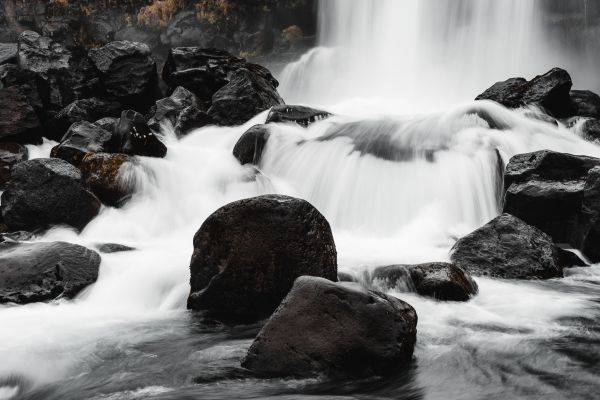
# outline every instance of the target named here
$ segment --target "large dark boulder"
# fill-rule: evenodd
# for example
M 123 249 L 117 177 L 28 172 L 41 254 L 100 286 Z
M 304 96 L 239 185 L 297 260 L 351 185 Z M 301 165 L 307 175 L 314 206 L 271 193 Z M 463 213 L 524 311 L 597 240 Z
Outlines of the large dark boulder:
M 268 125 L 255 125 L 246 131 L 239 139 L 234 147 L 233 152 L 234 157 L 243 165 L 248 164 L 253 164 L 258 165 L 262 156 L 263 151 L 270 135 Z
M 563 276 L 563 267 L 558 249 L 554 244 L 551 237 L 540 230 L 527 224 L 520 219 L 509 214 L 503 214 L 481 228 L 458 240 L 451 250 L 451 261 L 467 272 L 476 276 L 487 276 L 508 279 L 547 279 Z
M 106 152 L 111 150 L 111 144 L 113 140 L 111 133 L 90 122 L 84 121 L 73 123 L 60 143 L 51 150 L 51 157 L 60 158 L 78 167 L 85 155 L 91 153 Z
M 166 156 L 167 148 L 148 126 L 143 115 L 132 110 L 126 110 L 121 113 L 121 116 L 115 128 L 114 139 L 114 151 L 130 155 L 135 155 L 162 158 Z
M 478 293 L 478 286 L 471 276 L 458 266 L 452 264 L 439 262 L 415 265 L 395 265 L 380 267 L 374 270 L 372 277 L 373 281 L 378 282 L 383 285 L 385 289 L 390 289 L 397 288 L 415 292 L 423 296 L 432 297 L 444 301 L 468 301 L 470 298 Z
M 75 122 L 86 121 L 93 122 L 105 117 L 118 117 L 121 110 L 121 106 L 118 102 L 97 98 L 88 98 L 74 101 L 58 112 L 49 123 L 49 128 L 52 132 L 45 132 L 46 136 L 54 140 L 60 141 L 64 136 L 67 131 Z
M 82 181 L 102 202 L 110 206 L 119 207 L 132 196 L 134 189 L 131 182 L 127 180 L 126 172 L 129 165 L 133 164 L 133 158 L 124 154 L 95 153 L 86 155 L 81 162 L 79 166 L 82 173 Z
M 309 107 L 294 105 L 280 105 L 272 108 L 267 118 L 266 123 L 270 123 L 293 122 L 305 127 L 313 123 L 327 118 L 331 115 L 329 112 L 315 109 Z
M 34 109 L 25 94 L 17 87 L 12 86 L 0 90 L 0 139 L 22 142 L 36 142 L 40 140 L 40 129 L 41 127 L 39 119 Z
M 89 56 L 97 70 L 99 71 L 102 84 L 106 92 L 117 99 L 123 104 L 138 111 L 146 111 L 159 96 L 156 64 L 147 45 L 142 43 L 126 41 L 115 41 L 97 49 L 89 50 Z
M 1 196 L 1 209 L 3 220 L 11 230 L 26 230 L 30 231 L 47 228 L 53 225 L 62 224 L 69 225 L 77 229 L 83 229 L 88 222 L 98 214 L 101 204 L 97 197 L 83 187 L 79 170 L 64 160 L 53 158 L 49 159 L 36 159 L 22 162 L 12 167 L 11 178 Z
M 600 159 L 543 150 L 537 152 L 517 155 L 512 158 L 506 168 L 505 177 L 505 192 L 504 211 L 513 215 L 549 234 L 556 243 L 568 243 L 575 247 L 580 246 L 580 222 L 581 204 L 587 175 L 589 170 L 600 164 Z
M 410 305 L 396 298 L 377 292 L 368 290 L 357 284 L 332 282 L 325 279 L 312 277 L 300 277 L 296 281 L 291 291 L 257 336 L 241 365 L 261 376 L 274 377 L 314 377 L 324 375 L 332 377 L 364 377 L 394 373 L 411 361 L 416 340 L 417 314 Z
M 5 241 L 0 244 L 0 303 L 14 303 L 23 304 L 51 300 L 59 298 L 72 298 L 83 289 L 97 280 L 101 259 L 98 253 L 79 245 L 61 242 L 52 242 L 30 243 Z
M 572 115 L 576 116 L 600 119 L 600 96 L 590 91 L 584 90 L 573 90 L 570 92 Z
M 19 36 L 18 49 L 18 65 L 23 69 L 39 73 L 46 74 L 51 70 L 68 69 L 71 56 L 71 52 L 65 48 L 62 44 L 54 41 L 50 38 L 42 36 L 36 32 L 32 31 L 25 31 Z
M 190 266 L 191 276 L 191 291 L 188 301 L 188 308 L 205 311 L 209 317 L 229 322 L 251 322 L 267 317 L 271 314 L 290 290 L 295 279 L 303 275 L 317 276 L 333 280 L 337 279 L 337 265 L 335 245 L 329 223 L 311 204 L 303 200 L 280 195 L 266 195 L 233 202 L 214 212 L 202 225 L 194 237 L 194 250 Z
M 478 100 L 493 100 L 509 108 L 515 108 L 527 105 L 534 105 L 543 107 L 546 111 L 555 117 L 560 118 L 572 115 L 572 110 L 570 92 L 572 85 L 572 81 L 570 75 L 564 70 L 559 68 L 555 68 L 544 74 L 536 77 L 530 81 L 520 78 L 512 78 L 506 81 L 496 83 L 475 99 Z
M 269 80 L 247 69 L 240 69 L 231 74 L 229 83 L 217 91 L 212 98 L 212 104 L 207 113 L 219 123 L 217 124 L 228 126 L 239 125 L 244 123 L 261 112 L 273 107 L 284 103 L 277 91 L 277 85 L 275 85 Z
M 182 87 L 177 87 L 171 96 L 157 101 L 153 109 L 152 116 L 148 122 L 149 127 L 154 131 L 158 132 L 163 124 L 170 124 L 173 128 L 178 136 L 182 136 L 192 129 L 201 127 L 211 122 L 211 120 L 204 108 L 204 106 L 193 93 Z
M 20 162 L 28 160 L 28 151 L 26 147 L 20 144 L 12 142 L 0 142 L 0 188 L 4 188 L 5 184 L 9 181 L 11 174 L 12 167 Z
M 594 263 L 600 262 L 600 166 L 596 166 L 589 171 L 584 185 L 583 194 L 581 216 L 581 241 L 580 250 Z

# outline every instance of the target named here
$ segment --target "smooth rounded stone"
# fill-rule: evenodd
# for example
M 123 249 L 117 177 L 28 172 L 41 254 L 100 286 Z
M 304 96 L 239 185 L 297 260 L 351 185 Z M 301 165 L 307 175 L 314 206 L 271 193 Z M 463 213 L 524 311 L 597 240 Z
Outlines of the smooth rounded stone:
M 178 136 L 182 136 L 190 130 L 194 128 L 198 128 L 211 121 L 204 109 L 204 106 L 193 93 L 182 87 L 177 87 L 171 96 L 157 101 L 153 108 L 152 117 L 148 120 L 148 125 L 152 130 L 156 132 L 160 131 L 161 126 L 168 123 L 174 128 L 175 132 Z
M 161 158 L 165 157 L 167 152 L 167 148 L 149 128 L 144 117 L 139 113 L 132 110 L 123 111 L 115 129 L 114 139 L 116 151 L 130 155 L 134 155 Z
M 248 164 L 258 165 L 261 159 L 263 151 L 270 136 L 268 125 L 255 125 L 246 131 L 239 139 L 234 147 L 233 152 L 234 157 L 243 165 Z
M 589 170 L 600 164 L 600 159 L 542 150 L 537 152 L 517 155 L 512 158 L 506 168 L 504 181 L 506 190 L 504 200 L 504 212 L 509 213 L 538 228 L 551 236 L 556 243 L 569 243 L 574 247 L 578 248 L 581 240 L 580 217 L 582 196 L 587 175 Z
M 507 279 L 547 279 L 564 276 L 560 262 L 559 253 L 550 236 L 538 229 L 509 214 L 502 214 L 481 228 L 458 240 L 451 250 L 451 261 L 470 274 L 477 276 L 486 276 Z
M 20 162 L 28 160 L 28 151 L 26 147 L 20 144 L 11 142 L 0 142 L 0 188 L 4 188 L 5 184 L 9 181 L 11 174 L 11 170 L 14 165 Z
M 576 116 L 600 119 L 600 96 L 590 91 L 584 90 L 572 90 L 570 93 L 572 112 L 572 116 Z
M 471 276 L 461 268 L 453 264 L 439 262 L 414 265 L 395 265 L 380 267 L 374 270 L 372 277 L 373 281 L 381 283 L 387 289 L 399 288 L 415 292 L 422 296 L 431 297 L 443 301 L 468 301 L 470 298 L 478 293 L 478 286 Z
M 530 81 L 520 78 L 512 78 L 506 81 L 496 83 L 475 99 L 478 100 L 493 100 L 509 108 L 515 108 L 527 105 L 536 105 L 542 107 L 553 116 L 558 118 L 567 117 L 572 115 L 572 109 L 570 92 L 572 85 L 572 81 L 570 76 L 567 71 L 559 68 L 555 68 L 544 74 L 536 77 Z
M 41 125 L 38 117 L 34 109 L 25 94 L 17 87 L 12 86 L 0 90 L 0 139 L 5 140 L 12 140 L 24 143 L 41 141 Z
M 17 57 L 18 47 L 17 43 L 0 43 L 0 64 L 11 63 L 17 63 Z
M 253 322 L 268 317 L 290 290 L 296 278 L 303 275 L 318 276 L 335 281 L 337 277 L 337 260 L 335 244 L 329 223 L 309 202 L 291 197 L 276 195 L 265 195 L 233 202 L 215 211 L 202 225 L 194 237 L 194 250 L 190 264 L 191 278 L 191 291 L 188 301 L 188 309 L 203 310 L 208 317 L 226 322 L 237 323 Z
M 134 194 L 134 188 L 131 182 L 128 182 L 123 174 L 133 162 L 130 156 L 123 154 L 94 153 L 85 156 L 79 166 L 82 174 L 82 182 L 104 203 L 114 207 L 118 207 L 124 204 Z
M 47 37 L 42 36 L 36 32 L 32 31 L 25 31 L 19 36 L 18 47 L 18 64 L 20 68 L 38 73 L 48 73 L 49 70 L 68 69 L 71 56 L 71 52 L 58 43 Z
M 21 162 L 13 167 L 10 180 L 1 196 L 1 209 L 3 220 L 11 230 L 24 230 L 33 231 L 47 228 L 53 225 L 65 224 L 81 230 L 98 214 L 101 204 L 97 197 L 83 187 L 79 170 L 64 160 L 53 158 L 47 159 L 37 159 Z
M 265 123 L 272 123 L 291 122 L 296 123 L 304 127 L 306 127 L 315 122 L 325 119 L 332 115 L 329 112 L 315 109 L 309 107 L 294 105 L 287 105 L 283 104 L 272 108 Z
M 127 252 L 135 250 L 135 248 L 128 246 L 116 243 L 101 243 L 103 244 L 98 244 L 95 246 L 96 248 L 100 253 L 109 254 L 121 252 Z
M 261 376 L 272 377 L 294 377 L 301 378 L 321 376 L 338 377 L 365 377 L 395 373 L 411 361 L 416 340 L 417 314 L 410 305 L 396 298 L 350 283 L 335 283 L 322 278 L 300 277 L 296 281 L 291 291 L 262 329 L 249 349 L 242 366 Z
M 62 242 L 47 242 L 29 243 L 4 241 L 0 245 L 0 303 L 14 303 L 23 304 L 51 300 L 59 298 L 71 298 L 77 295 L 83 289 L 97 280 L 101 259 L 98 253 L 79 245 Z
M 284 104 L 283 100 L 277 92 L 277 85 L 271 81 L 247 69 L 243 68 L 231 74 L 229 83 L 217 91 L 212 98 L 212 104 L 207 113 L 220 125 L 229 126 L 240 125 L 246 122 L 261 112 L 278 105 Z
M 115 97 L 124 104 L 137 110 L 145 110 L 153 104 L 158 95 L 156 64 L 151 55 L 150 49 L 146 44 L 127 41 L 113 41 L 100 48 L 90 50 L 88 54 L 93 63 L 100 74 L 101 81 L 106 92 L 110 95 Z
M 92 123 L 85 121 L 81 121 L 71 125 L 61 142 L 51 150 L 51 157 L 60 158 L 78 167 L 83 158 L 90 153 L 95 153 L 109 151 L 112 140 L 112 133 L 107 131 Z
M 116 117 L 120 115 L 121 106 L 118 102 L 106 100 L 98 98 L 90 98 L 75 101 L 57 113 L 50 123 L 52 131 L 51 135 L 46 134 L 46 136 L 58 141 L 62 139 L 70 128 L 72 124 L 82 121 L 86 121 L 93 122 L 104 117 Z

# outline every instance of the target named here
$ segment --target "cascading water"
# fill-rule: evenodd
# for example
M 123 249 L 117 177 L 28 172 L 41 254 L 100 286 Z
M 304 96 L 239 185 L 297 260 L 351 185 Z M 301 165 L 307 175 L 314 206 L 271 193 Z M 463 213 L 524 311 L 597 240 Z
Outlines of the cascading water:
M 224 204 L 245 197 L 275 192 L 309 199 L 330 220 L 336 241 L 340 270 L 358 276 L 378 265 L 448 260 L 448 250 L 457 238 L 482 225 L 499 213 L 499 167 L 515 154 L 546 149 L 600 157 L 600 147 L 578 137 L 574 131 L 530 117 L 536 110 L 511 111 L 490 102 L 468 102 L 493 81 L 512 75 L 530 75 L 547 67 L 546 52 L 537 46 L 536 1 L 446 0 L 326 0 L 320 4 L 320 43 L 326 47 L 313 50 L 285 71 L 282 90 L 288 101 L 326 104 L 336 116 L 304 128 L 288 124 L 274 124 L 258 170 L 240 165 L 230 152 L 240 135 L 253 124 L 265 122 L 265 112 L 239 128 L 202 128 L 179 140 L 166 127 L 165 136 L 169 151 L 166 159 L 144 159 L 127 174 L 138 190 L 131 201 L 122 209 L 106 208 L 81 234 L 59 227 L 34 240 L 63 240 L 93 247 L 96 243 L 115 242 L 133 246 L 136 251 L 103 255 L 99 280 L 74 301 L 0 307 L 0 399 L 111 399 L 272 398 L 429 398 L 585 398 L 584 393 L 596 393 L 600 339 L 599 268 L 574 269 L 566 279 L 546 282 L 508 282 L 479 278 L 480 294 L 467 304 L 439 303 L 409 293 L 391 292 L 416 307 L 420 319 L 415 368 L 386 382 L 331 385 L 316 381 L 239 379 L 239 362 L 257 328 L 204 327 L 185 311 L 193 235 L 208 215 Z M 51 143 L 30 148 L 33 157 L 48 156 Z M 464 104 L 447 106 L 456 99 Z

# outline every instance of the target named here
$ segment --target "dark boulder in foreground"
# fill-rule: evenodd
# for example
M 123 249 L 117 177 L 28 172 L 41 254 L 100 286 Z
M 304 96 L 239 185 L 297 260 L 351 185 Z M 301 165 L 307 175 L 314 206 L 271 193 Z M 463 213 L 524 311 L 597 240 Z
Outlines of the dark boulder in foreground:
M 82 160 L 87 154 L 101 152 L 110 151 L 111 143 L 113 141 L 111 133 L 90 122 L 84 121 L 73 123 L 60 143 L 51 150 L 51 157 L 60 158 L 70 163 L 75 166 L 79 166 Z
M 262 156 L 263 151 L 270 135 L 268 125 L 255 125 L 246 131 L 239 139 L 234 147 L 233 152 L 234 157 L 243 165 L 248 164 L 253 164 L 258 165 Z
M 503 214 L 481 228 L 458 240 L 451 251 L 451 261 L 466 271 L 476 276 L 487 276 L 508 279 L 547 279 L 563 276 L 560 254 L 551 237 L 540 230 L 527 224 L 520 219 L 509 214 Z
M 513 78 L 503 82 L 498 82 L 476 98 L 476 100 L 493 100 L 509 108 L 515 108 L 527 105 L 534 105 L 542 107 L 553 116 L 558 118 L 567 117 L 572 115 L 572 109 L 570 93 L 572 85 L 572 81 L 570 75 L 564 70 L 559 68 L 555 68 L 544 74 L 536 77 L 530 81 L 520 78 Z
M 583 121 L 581 127 L 582 137 L 586 140 L 593 142 L 600 142 L 600 120 L 596 119 L 588 119 Z
M 272 108 L 267 118 L 266 123 L 293 122 L 305 127 L 313 123 L 327 118 L 331 115 L 329 112 L 315 109 L 309 107 L 294 105 L 280 105 Z
M 79 166 L 82 174 L 82 182 L 104 203 L 114 207 L 118 207 L 124 204 L 132 195 L 134 191 L 131 182 L 127 182 L 124 172 L 127 165 L 133 162 L 130 156 L 123 154 L 118 154 L 96 153 L 86 155 L 83 159 Z
M 468 301 L 470 298 L 478 293 L 478 287 L 474 280 L 464 270 L 454 264 L 441 263 L 431 263 L 416 265 L 394 265 L 377 268 L 373 273 L 372 280 L 381 282 L 386 289 L 395 288 L 407 289 L 415 292 L 423 296 L 435 298 L 444 301 Z
M 169 123 L 174 128 L 175 132 L 178 136 L 182 136 L 192 129 L 201 127 L 210 123 L 212 120 L 205 111 L 204 106 L 193 93 L 182 87 L 177 87 L 170 97 L 158 100 L 153 108 L 152 115 L 148 122 L 149 127 L 154 131 L 158 132 L 163 124 Z
M 82 246 L 62 242 L 34 243 L 12 242 L 7 241 L 0 244 L 0 303 L 14 303 L 23 304 L 35 302 L 52 300 L 58 298 L 72 298 L 83 289 L 97 280 L 101 259 L 99 254 Z
M 416 340 L 417 314 L 410 305 L 396 298 L 377 292 L 368 290 L 357 284 L 348 283 L 342 284 L 315 277 L 300 277 L 295 283 L 291 291 L 257 336 L 241 365 L 261 376 L 274 377 L 295 377 L 302 378 L 323 375 L 333 377 L 366 377 L 376 375 L 384 375 L 396 372 L 405 364 L 411 361 Z
M 538 228 L 551 236 L 556 243 L 570 243 L 575 249 L 579 247 L 581 240 L 581 210 L 585 184 L 589 170 L 600 164 L 600 159 L 555 152 L 545 150 L 537 152 L 517 155 L 512 158 L 507 166 L 505 174 L 505 192 L 504 212 L 509 213 Z
M 269 316 L 288 293 L 297 277 L 304 275 L 318 276 L 332 280 L 337 280 L 337 266 L 336 251 L 332 233 L 328 222 L 311 204 L 303 200 L 280 195 L 266 195 L 233 202 L 217 210 L 203 224 L 194 237 L 194 250 L 191 262 L 191 293 L 188 300 L 188 308 L 206 311 L 207 316 L 227 322 L 252 322 Z
M 263 77 L 247 69 L 240 69 L 231 75 L 229 83 L 217 91 L 212 98 L 212 104 L 208 113 L 218 124 L 228 126 L 239 125 L 244 123 L 252 118 L 261 112 L 278 105 L 284 104 L 283 100 L 277 92 L 277 85 L 270 80 Z
M 11 230 L 26 230 L 31 231 L 47 228 L 53 225 L 65 224 L 81 230 L 98 214 L 101 204 L 97 197 L 83 187 L 79 170 L 64 160 L 52 158 L 50 159 L 37 159 L 21 162 L 13 167 L 10 180 L 1 196 L 1 208 L 3 220 Z
M 20 144 L 11 142 L 0 142 L 0 188 L 4 188 L 4 186 L 10 179 L 12 167 L 20 162 L 28 160 L 28 151 L 26 147 Z
M 124 153 L 130 155 L 135 155 L 160 158 L 166 157 L 167 152 L 167 148 L 155 134 L 149 128 L 143 115 L 132 110 L 127 110 L 122 112 L 115 129 L 114 140 L 114 148 L 116 152 Z

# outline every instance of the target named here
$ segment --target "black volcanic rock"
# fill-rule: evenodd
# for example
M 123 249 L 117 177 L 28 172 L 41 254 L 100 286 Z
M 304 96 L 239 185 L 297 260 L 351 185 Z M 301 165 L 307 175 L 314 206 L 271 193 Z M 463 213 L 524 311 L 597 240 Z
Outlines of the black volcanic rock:
M 162 124 L 169 123 L 174 128 L 175 132 L 178 136 L 182 136 L 192 129 L 201 127 L 211 122 L 212 120 L 205 111 L 204 106 L 193 93 L 182 87 L 177 87 L 171 96 L 157 101 L 153 109 L 152 116 L 147 123 L 153 131 L 158 132 Z
M 600 96 L 590 91 L 580 90 L 572 90 L 570 93 L 572 112 L 572 116 L 576 116 L 600 119 Z
M 444 301 L 468 301 L 470 298 L 478 293 L 478 286 L 471 276 L 458 266 L 447 263 L 427 263 L 429 264 L 409 265 L 394 265 L 382 267 L 375 269 L 372 276 L 372 280 L 382 282 L 385 288 L 388 289 L 405 286 L 405 288 L 424 296 L 435 298 Z
M 122 112 L 119 120 L 115 129 L 114 140 L 114 145 L 115 151 L 131 155 L 135 155 L 162 158 L 166 156 L 167 148 L 149 128 L 143 115 L 132 110 L 127 110 Z
M 11 63 L 17 63 L 17 57 L 18 45 L 15 43 L 0 43 L 0 64 Z
M 111 206 L 118 207 L 122 205 L 132 196 L 134 189 L 129 181 L 128 183 L 123 175 L 124 168 L 127 168 L 127 164 L 133 163 L 132 157 L 124 154 L 116 154 L 96 153 L 86 155 L 81 162 L 79 166 L 82 173 L 82 181 L 102 202 Z
M 1 209 L 3 220 L 11 230 L 27 230 L 31 231 L 47 228 L 53 225 L 65 224 L 81 230 L 92 219 L 98 214 L 101 205 L 99 199 L 84 188 L 81 182 L 81 173 L 77 168 L 63 160 L 54 158 L 48 159 L 37 159 L 21 162 L 12 168 L 11 178 L 1 196 Z
M 231 74 L 229 83 L 217 91 L 212 98 L 212 104 L 207 113 L 221 125 L 230 126 L 242 124 L 257 115 L 257 114 L 270 108 L 284 103 L 276 90 L 277 86 L 267 79 L 247 69 L 240 69 Z
M 188 301 L 188 308 L 205 311 L 209 317 L 229 322 L 252 322 L 269 316 L 290 290 L 295 279 L 303 275 L 319 276 L 332 280 L 337 280 L 337 265 L 335 245 L 330 227 L 326 219 L 308 202 L 287 196 L 269 195 L 246 199 L 231 203 L 214 212 L 202 225 L 194 237 L 194 251 L 190 265 L 191 277 L 191 291 Z
M 600 166 L 596 166 L 589 171 L 584 186 L 583 191 L 580 233 L 581 231 L 581 242 L 580 249 L 594 263 L 600 262 L 600 170 Z
M 581 128 L 583 138 L 589 141 L 600 141 L 600 120 L 594 119 L 587 119 L 582 123 Z
M 97 98 L 88 98 L 74 101 L 56 114 L 50 124 L 50 126 L 53 132 L 49 135 L 47 132 L 45 136 L 50 136 L 52 139 L 60 141 L 73 123 L 83 121 L 93 122 L 105 117 L 116 117 L 120 115 L 121 106 L 118 102 Z
M 126 106 L 139 111 L 146 111 L 159 96 L 156 64 L 147 45 L 142 43 L 125 41 L 114 41 L 100 48 L 89 50 L 89 56 L 99 73 L 102 84 L 108 95 L 113 96 Z
M 110 151 L 112 139 L 112 133 L 107 131 L 92 123 L 85 121 L 73 123 L 60 143 L 51 150 L 51 157 L 60 158 L 70 163 L 75 166 L 79 166 L 82 160 L 87 154 Z
M 233 152 L 234 157 L 243 165 L 248 164 L 253 164 L 258 165 L 262 156 L 262 153 L 270 135 L 268 125 L 255 125 L 246 131 L 239 139 L 234 147 Z
M 560 118 L 572 115 L 570 90 L 571 92 L 572 81 L 567 71 L 559 68 L 555 68 L 544 74 L 536 77 L 530 81 L 520 78 L 512 78 L 506 81 L 496 83 L 475 99 L 478 100 L 493 100 L 509 108 L 515 108 L 527 105 L 535 105 L 543 107 L 546 111 L 555 117 Z
M 72 298 L 83 289 L 97 280 L 101 259 L 98 253 L 79 245 L 62 242 L 50 242 L 30 243 L 5 241 L 0 244 L 0 303 L 14 303 L 23 304 L 51 300 L 59 298 Z
M 551 237 L 538 229 L 509 214 L 502 214 L 481 228 L 458 240 L 451 250 L 451 261 L 467 272 L 476 276 L 487 276 L 506 279 L 547 279 L 563 276 L 560 254 Z
M 299 277 L 290 292 L 262 329 L 249 349 L 242 366 L 263 377 L 315 377 L 324 375 L 338 378 L 380 376 L 396 372 L 411 361 L 416 340 L 417 314 L 410 305 L 396 298 L 377 292 L 368 290 L 357 284 L 332 282 L 325 279 L 313 277 Z
M 293 105 L 280 105 L 272 108 L 267 118 L 266 123 L 293 122 L 305 127 L 313 123 L 327 118 L 332 115 L 329 112 L 315 109 L 303 106 Z
M 34 109 L 25 94 L 17 87 L 12 86 L 4 89 L 0 89 L 0 139 L 5 140 L 17 141 L 22 143 L 33 142 L 40 141 L 41 127 L 39 119 Z
M 0 188 L 4 188 L 5 185 L 10 179 L 12 167 L 20 162 L 28 160 L 28 151 L 26 147 L 20 144 L 12 142 L 0 142 Z
M 104 117 L 94 122 L 94 124 L 107 131 L 114 133 L 115 130 L 119 120 L 119 118 L 109 117 Z
M 39 34 L 33 31 L 25 31 L 19 36 L 18 49 L 18 63 L 20 68 L 38 73 L 47 73 L 52 70 L 68 69 L 71 56 L 71 52 L 61 44 Z

